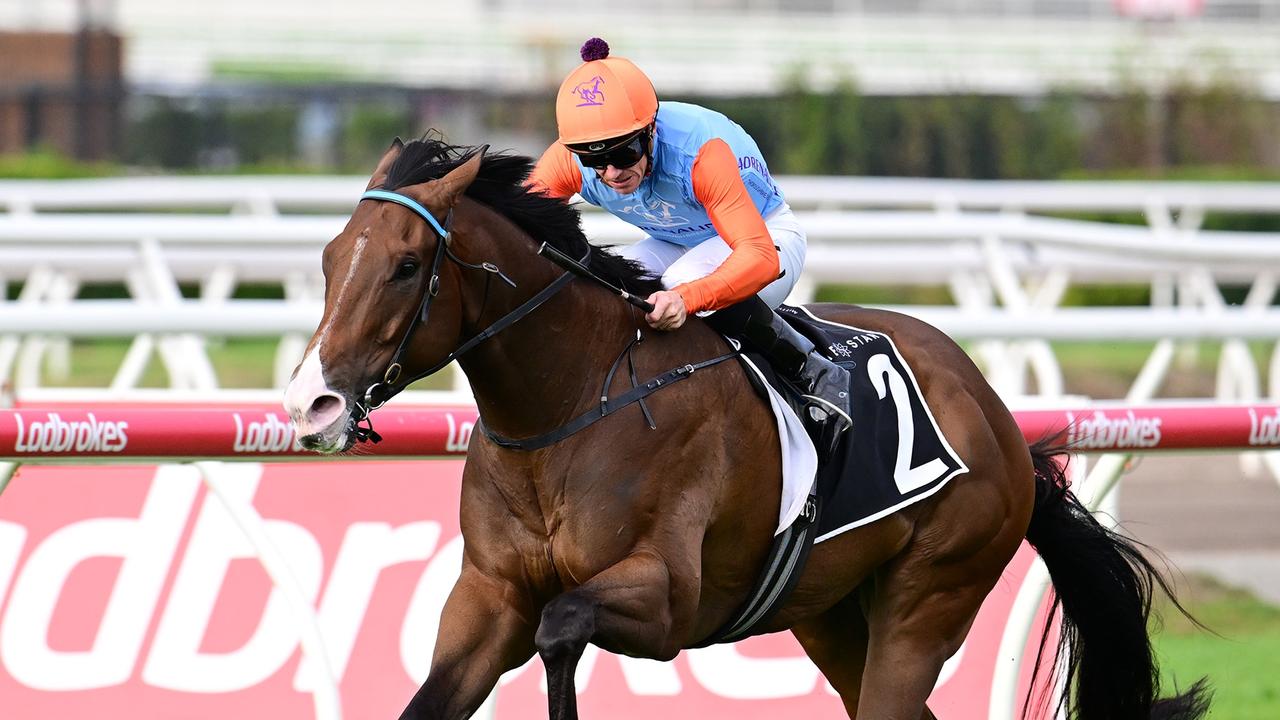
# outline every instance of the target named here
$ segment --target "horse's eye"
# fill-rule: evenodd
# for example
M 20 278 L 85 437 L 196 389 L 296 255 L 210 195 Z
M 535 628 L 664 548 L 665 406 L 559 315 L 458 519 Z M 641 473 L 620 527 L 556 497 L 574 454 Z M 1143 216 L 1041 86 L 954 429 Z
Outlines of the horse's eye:
M 405 260 L 398 266 L 394 279 L 397 280 L 402 280 L 411 278 L 416 274 L 419 268 L 419 264 L 414 260 Z

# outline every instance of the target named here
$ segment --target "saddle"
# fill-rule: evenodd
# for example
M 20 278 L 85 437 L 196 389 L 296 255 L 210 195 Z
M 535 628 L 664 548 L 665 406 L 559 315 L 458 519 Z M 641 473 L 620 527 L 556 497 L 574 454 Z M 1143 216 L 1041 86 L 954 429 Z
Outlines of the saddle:
M 734 641 L 750 636 L 782 606 L 799 578 L 811 546 L 883 517 L 939 491 L 951 478 L 968 470 L 941 433 L 911 371 L 888 335 L 819 319 L 804 308 L 783 306 L 776 311 L 834 362 L 849 370 L 853 425 L 829 457 L 819 457 L 817 474 L 803 511 L 787 529 L 776 536 L 763 571 L 747 601 L 732 620 L 698 646 Z M 771 386 L 799 418 L 806 404 L 798 392 L 769 367 L 765 357 L 744 351 L 740 356 L 754 389 L 767 401 Z M 812 424 L 804 423 L 816 448 L 822 448 Z
M 849 371 L 853 425 L 830 457 L 820 457 L 815 493 L 822 499 L 824 517 L 820 520 L 818 542 L 905 506 L 935 492 L 952 477 L 967 470 L 938 427 L 913 374 L 889 335 L 819 319 L 805 308 L 782 305 L 776 311 L 830 359 Z M 795 412 L 804 405 L 793 388 L 769 371 L 765 376 Z M 748 373 L 759 392 L 764 392 L 755 373 Z M 764 359 L 756 358 L 757 367 L 765 367 Z

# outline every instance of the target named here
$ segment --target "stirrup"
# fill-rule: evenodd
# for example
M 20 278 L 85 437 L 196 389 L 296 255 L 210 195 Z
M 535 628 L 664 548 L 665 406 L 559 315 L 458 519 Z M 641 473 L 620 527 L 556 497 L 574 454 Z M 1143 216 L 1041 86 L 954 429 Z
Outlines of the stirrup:
M 809 353 L 801 375 L 808 392 L 802 392 L 804 418 L 822 458 L 831 458 L 836 452 L 845 433 L 852 428 L 851 403 L 848 386 L 849 371 L 814 351 Z
M 818 462 L 823 465 L 834 457 L 845 434 L 854 426 L 854 422 L 843 410 L 821 397 L 813 395 L 800 395 L 805 402 L 804 414 L 801 418 L 809 432 L 809 437 L 813 439 L 814 450 L 818 450 Z
M 820 396 L 808 394 L 804 394 L 800 396 L 809 403 L 805 409 L 811 421 L 820 424 L 830 423 L 837 428 L 837 433 L 841 433 L 851 428 L 853 424 L 852 419 L 846 411 L 839 406 Z

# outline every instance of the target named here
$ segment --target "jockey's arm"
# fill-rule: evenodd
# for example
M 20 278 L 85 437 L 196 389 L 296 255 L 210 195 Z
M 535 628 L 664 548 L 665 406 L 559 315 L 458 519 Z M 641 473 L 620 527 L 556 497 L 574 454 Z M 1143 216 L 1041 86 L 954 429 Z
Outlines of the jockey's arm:
M 583 177 L 570 152 L 560 142 L 554 142 L 544 153 L 538 161 L 526 181 L 526 185 L 532 189 L 550 197 L 567 200 L 582 189 Z
M 695 195 L 705 208 L 718 234 L 733 251 L 718 268 L 707 276 L 673 288 L 683 300 L 687 313 L 721 309 L 751 297 L 778 278 L 780 267 L 780 259 L 772 238 L 741 177 L 737 161 L 730 147 L 722 139 L 713 139 L 702 146 L 692 169 L 693 188 Z

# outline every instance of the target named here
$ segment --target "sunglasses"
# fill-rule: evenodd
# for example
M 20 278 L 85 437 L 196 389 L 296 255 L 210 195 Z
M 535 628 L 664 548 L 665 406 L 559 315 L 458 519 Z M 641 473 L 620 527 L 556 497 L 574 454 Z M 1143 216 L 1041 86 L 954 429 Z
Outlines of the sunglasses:
M 580 145 L 569 149 L 579 157 L 584 166 L 595 169 L 603 169 L 610 166 L 620 169 L 632 167 L 645 157 L 647 144 L 645 135 L 642 131 L 627 141 L 621 144 L 602 151 L 592 152 L 589 146 L 585 149 Z

